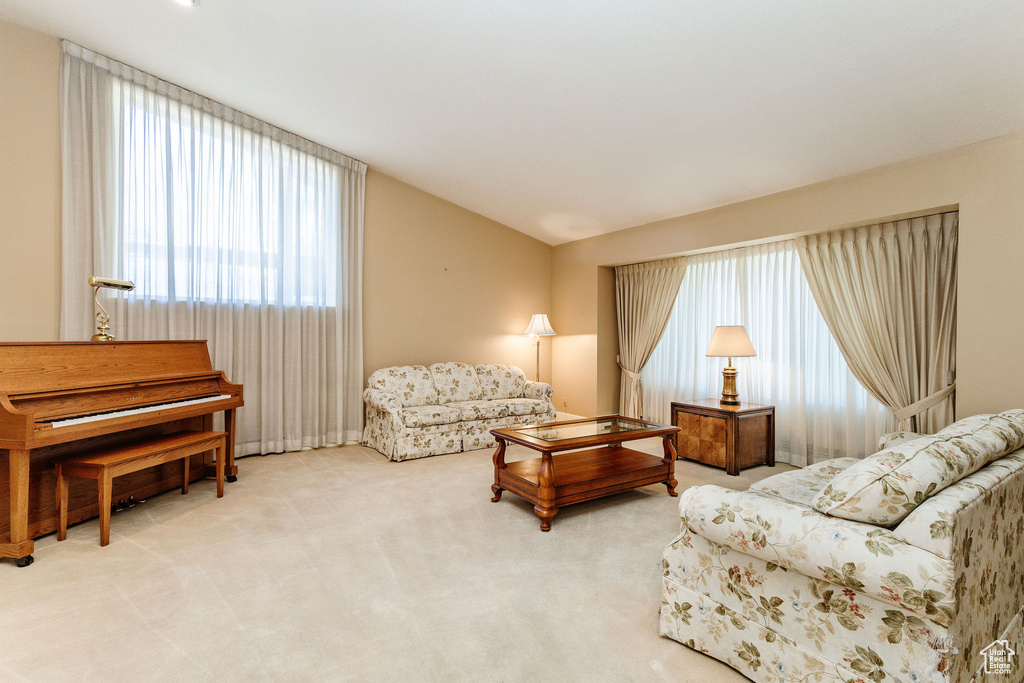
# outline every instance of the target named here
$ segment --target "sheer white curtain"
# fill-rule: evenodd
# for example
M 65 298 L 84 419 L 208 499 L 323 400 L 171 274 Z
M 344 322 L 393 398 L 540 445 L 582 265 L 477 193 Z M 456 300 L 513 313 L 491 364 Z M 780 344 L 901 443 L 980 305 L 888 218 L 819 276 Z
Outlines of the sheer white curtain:
M 91 293 L 85 282 L 90 274 L 135 281 L 137 288 L 114 303 L 113 334 L 120 340 L 207 338 L 214 366 L 245 386 L 245 407 L 237 413 L 237 453 L 278 452 L 360 440 L 362 418 L 361 262 L 365 165 L 125 65 L 64 42 L 61 69 L 63 184 L 63 278 L 61 338 L 88 339 L 94 326 Z
M 874 452 L 879 435 L 896 427 L 893 415 L 862 388 L 849 370 L 816 305 L 803 274 L 793 241 L 788 241 L 687 257 L 687 269 L 662 339 L 642 373 L 646 418 L 668 424 L 671 401 L 716 397 L 721 395 L 723 359 L 704 357 L 715 325 L 745 325 L 758 356 L 733 360 L 739 371 L 738 383 L 741 401 L 776 405 L 777 459 L 801 466 L 832 457 L 861 456 Z

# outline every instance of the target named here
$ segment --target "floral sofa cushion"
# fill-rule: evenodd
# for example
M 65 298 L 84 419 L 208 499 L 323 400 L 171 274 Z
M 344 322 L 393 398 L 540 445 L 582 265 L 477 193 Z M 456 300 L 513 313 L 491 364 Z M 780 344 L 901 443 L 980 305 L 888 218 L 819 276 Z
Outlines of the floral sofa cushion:
M 385 393 L 398 395 L 404 406 L 438 405 L 439 401 L 431 373 L 425 366 L 418 365 L 383 368 L 372 373 L 368 380 L 368 388 L 380 390 Z
M 461 418 L 460 410 L 446 406 L 425 405 L 423 406 L 411 406 L 405 407 L 400 411 L 403 424 L 408 427 L 420 427 L 432 425 L 441 425 L 459 422 Z
M 475 401 L 481 399 L 481 389 L 474 369 L 470 364 L 455 362 L 444 362 L 431 365 L 430 370 L 438 397 L 438 403 L 445 404 L 453 402 Z
M 499 364 L 482 364 L 475 367 L 482 392 L 482 399 L 503 399 L 519 397 L 523 396 L 526 379 L 522 370 L 515 366 Z
M 835 476 L 813 499 L 812 504 L 816 510 L 834 516 L 886 526 L 893 526 L 932 496 L 983 467 L 988 463 L 1024 446 L 1024 410 L 1018 409 L 995 415 L 977 415 L 959 421 L 931 436 L 898 443 L 864 459 Z
M 505 407 L 508 415 L 525 415 L 538 414 L 547 412 L 550 405 L 550 401 L 527 398 L 512 398 L 493 402 Z
M 507 407 L 496 401 L 474 400 L 469 401 L 462 401 L 447 403 L 446 407 L 457 409 L 460 413 L 460 420 L 464 421 L 468 421 L 488 419 L 506 417 L 509 413 Z
M 790 502 L 809 507 L 816 494 L 838 474 L 858 462 L 858 458 L 843 457 L 825 461 L 802 468 L 773 475 L 752 484 L 748 490 L 769 494 Z

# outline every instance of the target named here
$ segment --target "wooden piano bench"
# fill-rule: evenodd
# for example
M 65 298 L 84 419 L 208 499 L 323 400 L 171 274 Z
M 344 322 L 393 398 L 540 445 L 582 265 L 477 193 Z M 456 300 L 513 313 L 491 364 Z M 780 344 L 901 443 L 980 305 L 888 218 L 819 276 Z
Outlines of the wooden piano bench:
M 226 433 L 210 431 L 186 431 L 150 439 L 143 442 L 71 456 L 56 463 L 56 498 L 59 520 L 58 541 L 66 540 L 67 529 L 68 497 L 67 477 L 94 479 L 98 484 L 100 528 L 100 546 L 109 545 L 112 483 L 112 478 L 176 460 L 183 460 L 182 494 L 188 494 L 190 456 L 216 449 L 216 466 L 217 498 L 223 497 L 224 487 L 224 465 L 226 458 Z

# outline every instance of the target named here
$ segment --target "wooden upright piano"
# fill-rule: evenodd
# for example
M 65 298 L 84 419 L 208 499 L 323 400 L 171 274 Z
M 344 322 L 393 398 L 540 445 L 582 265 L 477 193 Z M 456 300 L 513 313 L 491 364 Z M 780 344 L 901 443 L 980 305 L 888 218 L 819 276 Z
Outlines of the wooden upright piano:
M 58 522 L 55 501 L 54 460 L 72 453 L 127 444 L 147 438 L 187 430 L 210 430 L 214 414 L 223 410 L 227 441 L 225 471 L 230 482 L 238 475 L 234 460 L 235 410 L 243 405 L 242 385 L 229 383 L 222 372 L 213 370 L 206 341 L 188 341 L 0 343 L 0 558 L 16 558 L 19 566 L 31 564 L 35 538 L 56 530 Z M 113 499 L 142 498 L 181 486 L 181 465 L 171 463 L 120 477 L 114 480 Z M 95 488 L 80 480 L 81 487 L 70 489 L 68 519 L 71 524 L 98 515 Z M 193 455 L 193 480 L 213 475 L 212 453 Z

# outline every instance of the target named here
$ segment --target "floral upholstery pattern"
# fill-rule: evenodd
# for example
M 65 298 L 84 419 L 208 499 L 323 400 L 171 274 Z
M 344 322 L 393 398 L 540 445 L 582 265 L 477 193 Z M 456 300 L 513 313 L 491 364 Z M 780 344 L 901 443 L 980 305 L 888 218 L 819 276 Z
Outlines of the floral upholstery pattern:
M 948 639 L 948 630 L 897 606 L 882 603 L 851 588 L 835 585 L 746 555 L 693 534 L 683 534 L 663 554 L 663 595 L 659 632 L 722 660 L 754 681 L 805 681 L 930 681 L 947 653 L 928 644 Z
M 434 425 L 448 424 L 460 421 L 461 413 L 458 409 L 445 406 L 426 405 L 424 406 L 414 406 L 406 407 L 401 410 L 402 423 L 408 427 L 420 427 Z
M 445 406 L 458 410 L 460 414 L 459 420 L 464 421 L 469 421 L 505 417 L 510 414 L 508 408 L 503 402 L 476 400 L 470 401 L 462 401 L 449 403 Z
M 956 486 L 950 487 L 931 497 L 907 516 L 893 531 L 894 536 L 946 559 L 951 559 L 954 553 L 953 538 L 953 524 L 955 517 L 971 504 L 977 497 L 994 488 L 1001 482 L 1009 477 L 1018 475 L 1024 468 L 1024 452 L 1016 452 L 992 463 L 983 469 L 963 479 Z
M 978 415 L 958 421 L 933 435 L 903 442 L 885 449 L 853 465 L 837 476 L 814 497 L 813 506 L 816 510 L 835 516 L 888 526 L 897 523 L 931 496 L 976 471 L 990 462 L 1024 446 L 1024 410 L 1014 410 L 996 415 Z
M 894 530 L 859 521 L 831 517 L 805 505 L 809 494 L 796 492 L 799 480 L 814 488 L 834 468 L 833 478 L 842 477 L 853 465 L 843 462 L 824 463 L 809 473 L 789 472 L 767 478 L 744 493 L 709 485 L 692 488 L 681 495 L 682 532 L 663 552 L 663 594 L 659 632 L 725 662 L 754 681 L 828 683 L 919 683 L 925 681 L 960 683 L 983 680 L 981 650 L 994 640 L 1005 639 L 1017 645 L 1024 640 L 1024 573 L 1019 555 L 1024 533 L 1024 447 L 929 495 Z M 1018 661 L 1010 680 L 1021 680 L 1024 669 Z M 969 418 L 967 434 L 974 433 L 980 422 Z
M 475 367 L 482 392 L 482 398 L 490 400 L 523 397 L 526 380 L 525 375 L 521 369 L 511 365 L 491 364 L 482 364 Z
M 398 396 L 402 403 L 402 407 L 439 404 L 438 398 L 431 373 L 425 366 L 414 365 L 384 368 L 371 374 L 368 380 L 368 387 Z
M 860 522 L 830 517 L 759 492 L 738 492 L 715 486 L 699 486 L 687 490 L 681 496 L 680 511 L 689 529 L 704 538 L 751 556 L 814 578 L 827 581 L 929 618 L 936 623 L 946 625 L 951 622 L 955 598 L 951 563 L 895 537 L 889 530 Z
M 481 390 L 474 368 L 466 363 L 447 362 L 430 365 L 430 370 L 438 396 L 438 402 L 442 404 L 479 400 L 481 396 Z
M 496 441 L 490 433 L 490 430 L 513 426 L 513 418 L 509 417 L 490 419 L 480 421 L 465 425 L 463 429 L 464 447 L 465 450 L 496 447 Z
M 493 402 L 505 407 L 507 414 L 516 415 L 523 415 L 542 414 L 547 412 L 547 406 L 550 405 L 550 401 L 546 401 L 527 398 L 511 398 L 513 399 L 497 400 Z
M 528 380 L 524 384 L 523 397 L 543 401 L 551 401 L 553 394 L 553 388 L 550 384 L 536 381 Z
M 548 422 L 555 418 L 556 412 L 551 400 L 553 389 L 548 383 L 526 382 L 522 371 L 514 366 L 500 365 L 483 365 L 491 393 L 504 393 L 518 387 L 518 393 L 495 400 L 487 400 L 475 368 L 466 363 L 436 363 L 428 368 L 422 366 L 404 366 L 380 369 L 371 375 L 363 395 L 366 413 L 363 443 L 396 461 L 495 446 L 490 429 Z
M 799 469 L 777 474 L 752 484 L 748 490 L 773 495 L 788 501 L 809 507 L 814 496 L 837 474 L 860 460 L 856 458 L 845 457 L 828 460 Z
M 881 450 L 897 445 L 904 442 L 909 441 L 926 436 L 918 433 L 906 431 L 898 431 L 883 434 L 879 439 L 878 449 Z

